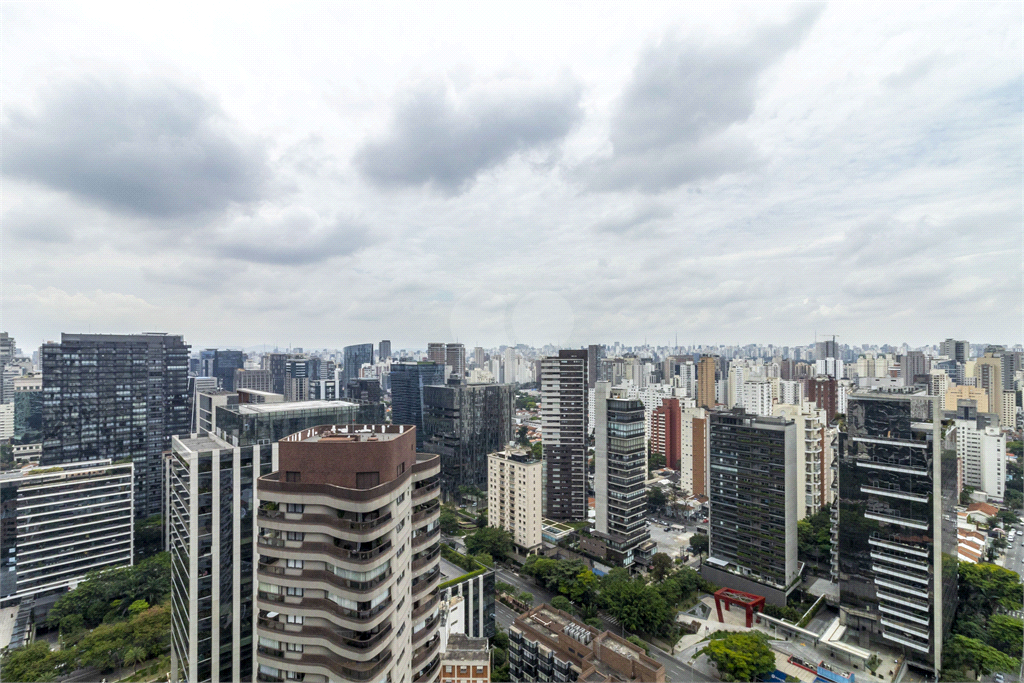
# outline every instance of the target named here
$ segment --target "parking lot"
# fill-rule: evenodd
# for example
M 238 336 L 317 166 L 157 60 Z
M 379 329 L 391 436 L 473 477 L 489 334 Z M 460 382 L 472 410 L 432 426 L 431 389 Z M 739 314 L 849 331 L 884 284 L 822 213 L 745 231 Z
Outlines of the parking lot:
M 657 543 L 659 552 L 664 552 L 674 559 L 686 553 L 686 548 L 689 544 L 691 537 L 699 528 L 691 524 L 684 525 L 686 532 L 670 531 L 665 531 L 665 527 L 671 524 L 681 525 L 679 521 L 667 523 L 652 519 L 649 528 L 651 539 Z

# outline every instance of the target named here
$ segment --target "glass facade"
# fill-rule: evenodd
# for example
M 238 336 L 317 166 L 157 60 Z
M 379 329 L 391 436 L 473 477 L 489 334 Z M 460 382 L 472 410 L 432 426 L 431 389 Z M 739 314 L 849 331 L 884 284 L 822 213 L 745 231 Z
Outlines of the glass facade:
M 392 424 L 416 426 L 416 436 L 417 448 L 421 448 L 424 442 L 424 387 L 444 385 L 444 366 L 430 362 L 421 362 L 417 363 L 396 363 L 391 365 L 390 377 L 392 394 Z
M 847 430 L 840 438 L 839 507 L 839 581 L 843 622 L 862 648 L 875 641 L 904 651 L 912 664 L 937 673 L 941 657 L 941 644 L 956 608 L 956 469 L 955 452 L 941 452 L 940 424 L 931 420 L 937 413 L 937 401 L 934 397 L 877 393 L 853 395 L 848 401 Z
M 608 537 L 604 539 L 608 550 L 608 559 L 618 566 L 627 567 L 633 565 L 635 548 L 650 537 L 646 524 L 645 516 L 647 501 L 645 486 L 647 474 L 645 420 L 644 405 L 640 400 L 607 399 L 606 405 L 607 527 Z
M 275 408 L 278 404 L 265 404 L 269 409 L 253 406 L 217 406 L 217 435 L 233 445 L 240 446 L 275 443 L 285 437 L 313 426 L 324 424 L 380 424 L 385 422 L 385 409 L 382 403 L 370 403 L 362 404 L 340 400 L 335 406 L 303 406 L 303 402 L 294 402 L 289 409 L 281 410 Z

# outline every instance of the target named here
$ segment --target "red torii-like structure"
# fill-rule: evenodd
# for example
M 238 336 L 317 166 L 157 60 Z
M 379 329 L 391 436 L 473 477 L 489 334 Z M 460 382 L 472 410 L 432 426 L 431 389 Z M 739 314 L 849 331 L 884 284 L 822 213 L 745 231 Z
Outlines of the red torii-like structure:
M 746 625 L 749 629 L 752 625 L 754 612 L 759 610 L 763 613 L 766 600 L 764 597 L 729 588 L 722 588 L 714 593 L 719 622 L 724 623 L 722 611 L 722 602 L 724 602 L 726 611 L 730 611 L 730 605 L 739 605 L 745 609 L 746 617 Z

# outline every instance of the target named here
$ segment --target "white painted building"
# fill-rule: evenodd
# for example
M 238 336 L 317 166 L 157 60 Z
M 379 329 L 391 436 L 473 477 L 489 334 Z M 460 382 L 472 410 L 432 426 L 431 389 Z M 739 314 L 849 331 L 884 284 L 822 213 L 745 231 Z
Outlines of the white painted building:
M 524 449 L 511 449 L 507 447 L 505 451 L 488 454 L 488 525 L 504 529 L 512 534 L 514 543 L 523 554 L 533 554 L 541 550 L 543 544 L 541 524 L 543 510 L 542 505 L 543 461 L 533 459 Z
M 989 500 L 1003 501 L 1005 493 L 1006 465 L 1006 437 L 998 427 L 990 424 L 988 419 L 983 416 L 979 417 L 969 408 L 962 407 L 957 411 L 956 430 L 957 456 L 961 461 L 964 475 L 963 484 L 987 493 Z

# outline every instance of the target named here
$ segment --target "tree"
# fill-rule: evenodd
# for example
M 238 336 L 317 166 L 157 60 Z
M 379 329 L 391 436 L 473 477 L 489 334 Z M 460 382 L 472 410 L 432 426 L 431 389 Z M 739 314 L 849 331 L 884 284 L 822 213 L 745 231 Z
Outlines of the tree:
M 488 567 L 493 567 L 494 561 L 491 555 L 485 552 L 474 555 L 474 559 L 481 564 Z
M 501 593 L 509 594 L 514 596 L 518 590 L 512 585 L 501 581 L 495 581 L 495 588 L 496 592 Z
M 606 585 L 600 595 L 604 608 L 622 624 L 626 629 L 654 634 L 661 632 L 666 625 L 671 623 L 671 614 L 663 597 L 656 588 L 645 583 L 642 579 L 637 578 L 627 581 L 619 581 Z
M 133 618 L 150 608 L 150 604 L 144 599 L 140 599 L 131 603 L 128 610 L 130 618 Z
M 509 646 L 509 640 L 507 632 L 503 631 L 500 627 L 496 627 L 495 635 L 490 639 L 492 647 L 501 648 L 507 650 Z
M 667 501 L 667 498 L 664 492 L 660 486 L 652 486 L 648 491 L 648 503 L 649 507 L 656 510 L 664 507 Z
M 155 514 L 135 524 L 135 536 L 134 540 L 135 554 L 136 563 L 161 551 L 163 541 L 163 531 L 162 518 L 161 514 Z
M 561 595 L 558 595 L 551 600 L 550 604 L 557 609 L 570 613 L 572 613 L 572 606 L 569 600 L 565 597 Z
M 1008 655 L 1019 659 L 1022 655 L 1022 650 L 1024 642 L 1024 623 L 1021 619 L 1001 614 L 994 614 L 987 621 L 987 643 L 993 647 Z
M 538 441 L 532 444 L 531 449 L 532 456 L 535 460 L 539 460 L 543 459 L 543 446 L 541 441 Z
M 666 553 L 660 552 L 654 555 L 651 560 L 651 574 L 656 581 L 662 581 L 668 574 L 672 567 L 672 560 Z
M 460 530 L 458 514 L 446 506 L 443 506 L 440 511 L 439 520 L 441 531 L 444 534 L 450 536 L 454 535 Z
M 527 605 L 531 605 L 534 600 L 534 595 L 526 591 L 521 591 L 517 597 L 517 599 Z
M 1020 665 L 1019 660 L 1003 653 L 979 640 L 956 634 L 944 643 L 942 660 L 943 678 L 948 680 L 950 671 L 957 671 L 972 670 L 982 675 L 987 675 L 997 671 L 1011 672 L 1017 670 Z
M 147 659 L 147 653 L 144 649 L 137 646 L 133 646 L 126 649 L 124 652 L 123 658 L 125 666 L 133 666 L 133 672 L 137 672 L 137 665 Z
M 961 491 L 959 501 L 960 505 L 970 505 L 972 500 L 971 495 L 975 490 L 973 487 L 965 485 Z
M 705 534 L 694 534 L 690 540 L 690 544 L 693 548 L 694 552 L 698 554 L 705 554 L 709 552 L 709 537 Z
M 85 627 L 94 627 L 102 623 L 109 613 L 111 617 L 127 617 L 131 605 L 137 600 L 144 600 L 151 605 L 160 604 L 170 594 L 170 554 L 162 552 L 133 566 L 89 572 L 85 580 L 73 590 L 62 596 L 48 613 L 47 622 L 51 627 L 59 626 L 61 619 L 71 614 L 81 614 Z
M 649 655 L 650 651 L 650 645 L 635 635 L 630 635 L 626 640 L 644 649 L 645 654 Z
M 744 632 L 732 632 L 722 637 L 711 640 L 698 654 L 705 654 L 717 667 L 722 681 L 756 681 L 775 670 L 775 655 L 763 639 L 752 633 Z
M 513 551 L 513 536 L 507 531 L 497 527 L 482 527 L 471 535 L 466 537 L 466 548 L 472 554 L 486 553 L 500 561 L 506 559 Z
M 595 603 L 598 595 L 599 581 L 594 573 L 590 569 L 585 569 L 576 575 L 573 581 L 567 584 L 565 591 L 560 585 L 560 592 L 567 594 L 572 601 L 582 605 L 587 605 Z
M 873 652 L 871 656 L 865 663 L 865 667 L 870 670 L 873 675 L 874 675 L 877 669 L 881 664 L 881 659 Z

